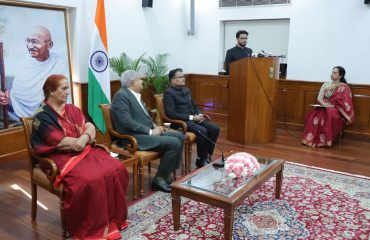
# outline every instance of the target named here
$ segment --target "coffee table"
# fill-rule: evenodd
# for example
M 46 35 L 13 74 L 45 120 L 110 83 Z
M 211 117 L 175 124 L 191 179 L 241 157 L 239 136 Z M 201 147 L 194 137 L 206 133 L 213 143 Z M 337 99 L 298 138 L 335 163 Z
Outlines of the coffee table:
M 232 179 L 228 177 L 223 168 L 215 168 L 211 163 L 176 181 L 171 184 L 172 190 L 172 208 L 174 229 L 179 231 L 180 225 L 180 214 L 181 196 L 215 206 L 223 209 L 224 213 L 224 234 L 225 240 L 232 239 L 232 233 L 234 217 L 234 209 L 259 187 L 267 181 L 273 176 L 276 175 L 276 182 L 275 197 L 280 198 L 281 187 L 282 183 L 284 165 L 285 161 L 283 160 L 276 160 L 259 157 L 258 160 L 261 165 L 261 169 L 250 178 Z

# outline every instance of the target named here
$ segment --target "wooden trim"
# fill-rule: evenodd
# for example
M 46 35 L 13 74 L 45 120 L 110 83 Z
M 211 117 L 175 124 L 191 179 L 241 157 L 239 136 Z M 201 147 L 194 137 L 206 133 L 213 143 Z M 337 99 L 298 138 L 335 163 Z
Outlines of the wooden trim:
M 26 159 L 27 155 L 26 144 L 25 136 L 24 135 L 23 128 L 19 127 L 15 128 L 12 128 L 8 130 L 1 133 L 0 134 L 0 164 L 12 161 L 13 160 Z
M 278 85 L 278 92 L 276 112 L 276 126 L 291 129 L 303 129 L 304 117 L 311 108 L 309 105 L 315 103 L 320 88 L 323 82 L 319 81 L 314 82 L 310 81 L 290 80 L 280 79 Z M 228 110 L 228 104 L 227 97 L 230 93 L 228 87 L 229 76 L 220 75 L 186 74 L 187 85 L 193 93 L 193 97 L 201 110 L 209 114 L 227 116 Z M 349 84 L 352 91 L 355 111 L 355 119 L 354 124 L 345 127 L 344 134 L 345 138 L 350 138 L 362 140 L 370 140 L 370 85 L 360 84 Z
M 229 76 L 225 75 L 216 75 L 194 74 L 186 74 L 186 85 L 191 89 L 193 98 L 195 99 L 197 103 L 199 108 L 205 112 L 209 112 L 223 116 L 227 116 L 228 101 L 228 88 Z
M 278 85 L 277 112 L 276 123 L 278 127 L 293 129 L 303 129 L 304 116 L 310 109 L 309 104 L 316 102 L 316 98 L 322 82 L 316 82 L 293 80 L 286 80 L 280 79 Z M 192 91 L 193 97 L 198 104 L 201 110 L 217 118 L 226 119 L 228 110 L 228 98 L 229 90 L 228 88 L 229 76 L 223 75 L 191 74 L 186 74 L 187 85 Z M 370 141 L 370 85 L 360 84 L 350 84 L 353 95 L 355 112 L 355 121 L 353 125 L 345 127 L 344 137 L 362 140 Z M 0 164 L 22 158 L 26 158 L 27 155 L 24 134 L 22 128 L 14 128 L 0 133 Z M 76 105 L 80 107 L 87 117 L 87 83 L 74 83 L 73 84 Z M 147 88 L 142 94 L 144 100 L 149 108 L 155 108 L 155 103 L 151 98 L 152 90 Z M 111 80 L 111 94 L 113 98 L 115 92 L 120 88 L 120 80 Z M 99 133 L 98 138 L 98 142 L 106 142 L 106 137 Z
M 308 111 L 311 109 L 310 104 L 317 103 L 317 95 L 323 82 L 312 82 L 293 80 L 280 80 L 278 93 L 279 97 L 278 104 L 277 121 L 278 125 L 293 129 L 303 129 L 304 119 Z M 345 126 L 344 133 L 346 137 L 362 140 L 370 140 L 370 85 L 358 84 L 349 84 L 353 95 L 353 100 L 355 112 L 355 123 L 349 126 Z

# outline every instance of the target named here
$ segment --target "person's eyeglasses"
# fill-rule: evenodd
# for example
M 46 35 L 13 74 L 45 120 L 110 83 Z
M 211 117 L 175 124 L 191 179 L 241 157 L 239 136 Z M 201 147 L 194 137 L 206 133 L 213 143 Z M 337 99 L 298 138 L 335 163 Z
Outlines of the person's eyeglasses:
M 39 45 L 44 44 L 52 40 L 43 41 L 43 42 L 37 39 L 33 38 L 27 38 L 26 37 L 25 42 L 27 45 L 30 44 L 35 45 Z
M 173 79 L 181 79 L 186 77 L 184 76 L 176 76 L 178 77 L 173 77 Z

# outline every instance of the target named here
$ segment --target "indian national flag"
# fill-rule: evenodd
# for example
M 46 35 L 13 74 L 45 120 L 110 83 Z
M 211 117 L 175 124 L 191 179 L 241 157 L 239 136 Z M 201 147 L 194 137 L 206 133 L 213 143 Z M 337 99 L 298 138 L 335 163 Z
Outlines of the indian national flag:
M 89 58 L 88 81 L 88 113 L 92 118 L 96 126 L 105 134 L 106 130 L 102 113 L 99 107 L 99 104 L 105 104 L 110 103 L 110 80 L 109 73 L 108 52 L 106 28 L 105 15 L 104 0 L 97 0 L 97 5 L 95 17 L 95 22 L 93 34 L 93 40 L 91 48 L 91 52 Z

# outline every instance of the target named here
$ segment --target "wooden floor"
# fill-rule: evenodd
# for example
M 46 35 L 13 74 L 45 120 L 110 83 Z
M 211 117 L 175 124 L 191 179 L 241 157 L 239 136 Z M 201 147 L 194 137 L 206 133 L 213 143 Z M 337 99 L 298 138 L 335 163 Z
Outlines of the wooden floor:
M 61 239 L 61 227 L 59 210 L 57 197 L 39 188 L 38 193 L 38 199 L 46 208 L 38 207 L 37 221 L 32 223 L 30 217 L 31 205 L 31 201 L 28 195 L 30 192 L 28 165 L 26 158 L 6 164 L 0 165 L 0 239 Z M 276 139 L 273 143 L 260 145 L 242 145 L 226 140 L 226 122 L 221 119 L 214 119 L 215 122 L 221 126 L 221 133 L 218 143 L 225 153 L 232 151 L 243 151 L 267 157 L 284 159 L 288 161 L 362 175 L 370 176 L 370 143 L 349 140 L 344 137 L 341 142 L 330 148 L 310 148 L 300 144 L 300 133 L 281 129 L 277 129 Z M 149 193 L 150 181 L 152 176 L 146 175 L 146 193 Z M 132 202 L 132 185 L 129 186 L 127 197 L 128 202 Z M 215 153 L 215 157 L 220 156 L 220 150 L 216 149 Z M 195 157 L 196 150 L 194 146 L 193 160 Z M 153 169 L 158 165 L 152 164 Z M 180 170 L 178 175 L 182 175 Z M 153 170 L 152 175 L 156 172 Z

